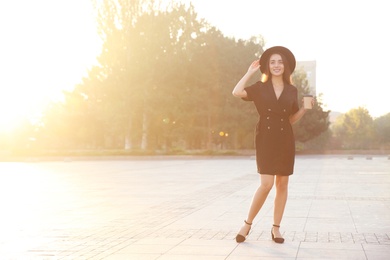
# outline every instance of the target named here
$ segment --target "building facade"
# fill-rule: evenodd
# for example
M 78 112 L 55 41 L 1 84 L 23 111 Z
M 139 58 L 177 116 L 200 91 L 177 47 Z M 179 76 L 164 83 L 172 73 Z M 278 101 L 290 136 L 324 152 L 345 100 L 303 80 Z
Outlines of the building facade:
M 297 64 L 296 69 L 301 70 L 299 69 L 303 69 L 306 72 L 307 76 L 307 78 L 310 90 L 310 94 L 316 95 L 316 62 L 315 60 L 313 61 L 297 61 Z

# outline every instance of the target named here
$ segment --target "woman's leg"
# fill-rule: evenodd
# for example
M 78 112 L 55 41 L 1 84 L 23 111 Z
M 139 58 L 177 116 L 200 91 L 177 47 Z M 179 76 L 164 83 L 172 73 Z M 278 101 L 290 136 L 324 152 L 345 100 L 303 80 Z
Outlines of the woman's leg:
M 256 191 L 253 197 L 250 207 L 248 215 L 246 220 L 248 223 L 252 223 L 254 219 L 260 210 L 264 203 L 269 193 L 273 186 L 274 182 L 274 176 L 272 175 L 266 175 L 262 174 L 264 175 L 260 175 L 261 179 L 261 183 L 259 188 Z M 244 224 L 241 228 L 239 232 L 240 235 L 246 236 L 250 228 L 250 225 Z
M 276 194 L 274 204 L 274 224 L 279 226 L 281 222 L 284 212 L 285 206 L 287 201 L 288 193 L 288 188 L 289 176 L 276 176 L 275 181 L 276 190 Z M 275 237 L 281 237 L 281 235 L 278 227 L 274 227 L 273 229 Z

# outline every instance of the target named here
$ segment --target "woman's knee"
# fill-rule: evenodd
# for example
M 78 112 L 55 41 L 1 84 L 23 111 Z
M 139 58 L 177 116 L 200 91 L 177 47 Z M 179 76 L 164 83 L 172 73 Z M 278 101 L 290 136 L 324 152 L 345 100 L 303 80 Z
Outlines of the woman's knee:
M 261 183 L 260 188 L 265 191 L 268 192 L 271 190 L 274 184 L 274 176 L 270 175 L 267 175 L 263 176 L 262 174 L 261 179 Z
M 289 177 L 287 176 L 277 176 L 275 181 L 275 185 L 277 190 L 287 190 L 288 188 L 288 183 Z

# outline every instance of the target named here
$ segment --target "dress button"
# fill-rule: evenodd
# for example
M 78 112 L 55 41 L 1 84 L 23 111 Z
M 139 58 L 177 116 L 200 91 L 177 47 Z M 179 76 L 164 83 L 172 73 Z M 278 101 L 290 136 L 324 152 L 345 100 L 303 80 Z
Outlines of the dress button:
M 268 126 L 268 129 L 270 129 L 270 126 Z
M 286 112 L 286 109 L 283 109 L 284 112 Z
M 271 109 L 268 109 L 268 111 L 271 111 Z
M 281 131 L 283 131 L 283 128 L 281 128 Z
M 282 123 L 284 120 L 285 119 L 281 119 Z
M 268 115 L 267 119 L 268 121 L 270 117 Z

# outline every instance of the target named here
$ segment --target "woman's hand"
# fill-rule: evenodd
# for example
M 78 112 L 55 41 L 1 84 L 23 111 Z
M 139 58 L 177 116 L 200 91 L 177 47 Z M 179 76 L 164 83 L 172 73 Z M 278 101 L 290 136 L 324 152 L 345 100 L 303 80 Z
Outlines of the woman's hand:
M 259 60 L 254 60 L 248 69 L 247 73 L 245 74 L 237 84 L 233 90 L 232 94 L 237 97 L 244 98 L 248 97 L 247 96 L 247 91 L 246 93 L 245 87 L 252 76 L 258 71 L 260 67 Z
M 233 91 L 233 96 L 242 98 L 246 98 L 248 95 L 245 90 L 245 86 L 246 86 L 249 80 L 256 72 L 260 67 L 260 62 L 259 60 L 255 60 L 249 67 L 247 72 L 240 80 L 234 88 Z
M 260 62 L 259 60 L 255 60 L 255 62 L 254 60 L 248 69 L 248 73 L 253 74 L 259 70 L 260 66 Z
M 314 96 L 311 101 L 312 108 L 315 106 L 316 102 Z M 304 108 L 304 97 L 302 97 L 302 103 L 301 108 L 306 110 L 308 109 Z

